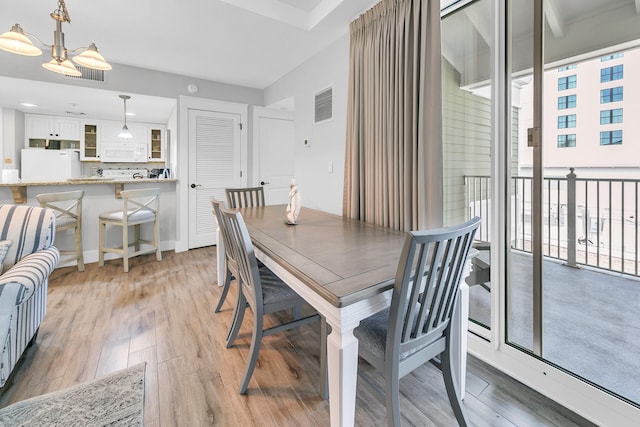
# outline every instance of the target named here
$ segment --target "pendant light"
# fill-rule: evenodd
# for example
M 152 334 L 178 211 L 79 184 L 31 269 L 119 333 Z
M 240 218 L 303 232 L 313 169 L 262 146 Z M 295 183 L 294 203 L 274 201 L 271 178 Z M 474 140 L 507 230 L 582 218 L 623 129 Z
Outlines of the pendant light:
M 126 104 L 127 100 L 131 98 L 130 96 L 126 95 L 119 95 L 120 98 L 123 99 L 124 105 L 124 124 L 122 129 L 118 135 L 118 137 L 125 139 L 129 139 L 133 137 L 127 126 L 126 109 Z
M 64 0 L 58 0 L 58 8 L 49 15 L 56 22 L 53 44 L 47 44 L 36 36 L 25 32 L 19 24 L 15 24 L 10 30 L 0 36 L 0 49 L 16 54 L 28 56 L 37 56 L 42 54 L 42 50 L 35 46 L 28 36 L 38 41 L 43 46 L 51 49 L 51 61 L 41 64 L 45 69 L 62 74 L 76 77 L 81 76 L 81 72 L 69 60 L 68 53 L 83 52 L 71 58 L 72 61 L 82 66 L 92 69 L 104 71 L 111 70 L 111 66 L 98 51 L 96 46 L 93 42 L 87 47 L 81 47 L 69 50 L 66 48 L 61 24 L 71 22 Z

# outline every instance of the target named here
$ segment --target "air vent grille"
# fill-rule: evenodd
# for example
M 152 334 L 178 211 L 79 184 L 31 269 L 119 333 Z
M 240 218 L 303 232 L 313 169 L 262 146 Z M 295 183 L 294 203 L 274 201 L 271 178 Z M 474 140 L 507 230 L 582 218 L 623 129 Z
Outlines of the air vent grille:
M 74 79 L 89 80 L 91 81 L 104 82 L 104 70 L 97 70 L 73 64 L 82 74 L 79 76 L 65 76 Z
M 321 91 L 320 91 L 315 94 L 314 111 L 314 123 L 319 123 L 328 120 L 332 119 L 332 87 L 330 87 Z

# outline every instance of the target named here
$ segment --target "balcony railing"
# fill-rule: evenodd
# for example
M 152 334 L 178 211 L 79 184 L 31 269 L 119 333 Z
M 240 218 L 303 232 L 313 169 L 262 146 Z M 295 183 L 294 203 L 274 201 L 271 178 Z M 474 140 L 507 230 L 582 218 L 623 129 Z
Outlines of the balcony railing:
M 640 180 L 605 178 L 578 178 L 571 168 L 567 177 L 544 178 L 543 212 L 544 238 L 544 256 L 566 261 L 570 266 L 585 265 L 640 277 L 639 265 L 640 221 L 639 214 Z M 511 248 L 531 252 L 532 177 L 512 177 L 511 193 Z M 469 217 L 480 216 L 483 221 L 477 236 L 480 240 L 490 241 L 489 214 L 491 210 L 491 178 L 487 176 L 465 176 L 465 191 Z

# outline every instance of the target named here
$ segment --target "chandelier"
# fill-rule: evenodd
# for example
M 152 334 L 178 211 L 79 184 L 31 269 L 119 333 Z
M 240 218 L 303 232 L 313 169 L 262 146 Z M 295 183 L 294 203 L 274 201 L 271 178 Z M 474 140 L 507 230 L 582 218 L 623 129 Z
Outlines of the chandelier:
M 105 71 L 112 68 L 98 51 L 96 45 L 92 43 L 87 47 L 81 47 L 68 51 L 65 46 L 62 22 L 71 22 L 64 0 L 59 0 L 57 9 L 49 15 L 56 23 L 53 45 L 48 45 L 36 36 L 25 32 L 17 22 L 10 31 L 0 35 L 0 49 L 16 54 L 28 56 L 39 56 L 43 51 L 32 43 L 27 34 L 37 40 L 42 46 L 51 48 L 51 60 L 42 64 L 45 69 L 58 73 L 76 77 L 81 75 L 80 71 L 68 60 L 68 52 L 74 53 L 82 50 L 83 52 L 71 58 L 75 63 L 88 68 Z

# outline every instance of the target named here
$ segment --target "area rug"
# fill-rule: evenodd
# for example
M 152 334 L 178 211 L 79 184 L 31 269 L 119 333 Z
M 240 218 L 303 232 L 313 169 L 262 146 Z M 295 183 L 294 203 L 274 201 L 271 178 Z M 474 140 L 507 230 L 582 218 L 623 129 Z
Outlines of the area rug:
M 111 374 L 102 378 L 81 384 L 59 391 L 39 396 L 15 403 L 0 410 L 0 426 L 75 426 L 80 427 L 115 426 L 142 426 L 143 422 L 145 362 Z

